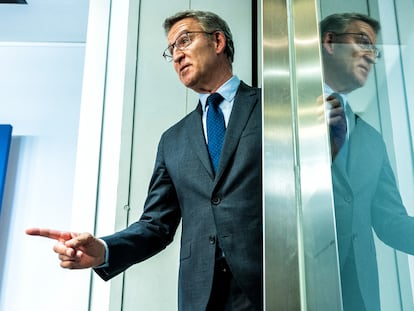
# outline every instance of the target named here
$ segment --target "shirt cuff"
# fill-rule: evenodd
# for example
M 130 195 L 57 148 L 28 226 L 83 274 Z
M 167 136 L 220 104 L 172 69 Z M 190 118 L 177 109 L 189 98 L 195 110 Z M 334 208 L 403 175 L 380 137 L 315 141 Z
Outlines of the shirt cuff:
M 105 259 L 104 263 L 98 266 L 94 267 L 94 269 L 106 268 L 109 267 L 109 262 L 108 264 L 109 258 L 109 249 L 107 243 L 102 239 L 97 239 L 103 243 L 105 250 Z

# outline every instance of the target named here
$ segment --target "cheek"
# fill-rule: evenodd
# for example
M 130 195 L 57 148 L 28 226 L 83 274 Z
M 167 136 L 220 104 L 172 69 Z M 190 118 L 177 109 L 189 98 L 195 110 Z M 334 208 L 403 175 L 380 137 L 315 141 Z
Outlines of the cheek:
M 179 66 L 175 61 L 173 64 L 175 72 L 178 73 L 179 71 Z
M 348 71 L 356 71 L 354 70 L 358 69 L 358 65 L 360 57 L 356 54 L 351 54 L 353 55 L 349 55 L 347 59 L 346 58 L 344 64 Z

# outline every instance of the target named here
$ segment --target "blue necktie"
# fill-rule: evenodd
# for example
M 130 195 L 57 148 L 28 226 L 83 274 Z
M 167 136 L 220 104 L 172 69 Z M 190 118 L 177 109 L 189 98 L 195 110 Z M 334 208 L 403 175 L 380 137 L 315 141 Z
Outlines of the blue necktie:
M 337 158 L 336 161 L 340 164 L 346 167 L 346 162 L 348 150 L 347 132 L 348 130 L 347 126 L 346 109 L 345 104 L 342 99 L 340 95 L 336 93 L 331 94 L 336 97 L 340 101 L 342 108 L 342 114 L 338 115 L 339 119 L 334 126 L 332 123 L 330 126 L 330 136 L 331 140 L 332 154 L 333 158 Z
M 208 148 L 214 172 L 216 172 L 218 165 L 221 151 L 224 139 L 225 129 L 225 123 L 223 114 L 219 106 L 223 99 L 223 97 L 218 93 L 212 93 L 207 99 L 208 110 L 207 113 L 207 128 Z

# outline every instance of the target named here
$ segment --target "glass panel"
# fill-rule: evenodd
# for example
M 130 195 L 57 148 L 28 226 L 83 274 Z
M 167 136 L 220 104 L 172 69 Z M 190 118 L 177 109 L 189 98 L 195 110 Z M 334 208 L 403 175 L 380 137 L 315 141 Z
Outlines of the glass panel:
M 319 121 L 317 99 L 322 95 L 322 71 L 319 49 L 317 12 L 314 0 L 291 1 L 267 0 L 263 2 L 263 74 L 264 122 L 264 189 L 265 193 L 264 212 L 265 238 L 264 268 L 265 302 L 266 310 L 341 310 L 338 261 L 333 206 L 329 149 L 326 123 Z
M 412 122 L 414 115 L 413 100 L 414 66 L 413 62 L 414 48 L 413 1 L 356 0 L 352 1 L 334 0 L 319 0 L 321 51 L 323 68 L 324 98 L 321 105 L 324 109 L 329 134 L 332 159 L 331 171 L 343 304 L 344 310 L 413 310 L 412 279 L 414 260 L 410 254 L 414 254 L 414 204 L 413 141 L 414 126 Z
M 290 14 L 292 18 L 289 31 L 291 59 L 293 121 L 296 176 L 296 194 L 298 217 L 299 243 L 298 243 L 301 277 L 302 309 L 313 310 L 341 310 L 341 303 L 338 261 L 332 194 L 329 153 L 326 124 L 320 121 L 320 114 L 318 105 L 322 92 L 322 68 L 319 50 L 317 10 L 314 1 L 292 1 Z

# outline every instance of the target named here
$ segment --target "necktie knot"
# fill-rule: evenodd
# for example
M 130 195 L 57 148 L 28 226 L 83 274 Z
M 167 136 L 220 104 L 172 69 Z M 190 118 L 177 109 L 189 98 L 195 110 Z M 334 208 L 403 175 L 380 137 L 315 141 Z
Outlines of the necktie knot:
M 216 111 L 218 108 L 219 104 L 223 101 L 223 97 L 218 93 L 212 93 L 207 99 L 207 105 L 214 108 Z

